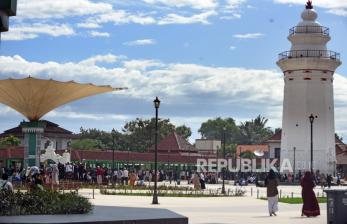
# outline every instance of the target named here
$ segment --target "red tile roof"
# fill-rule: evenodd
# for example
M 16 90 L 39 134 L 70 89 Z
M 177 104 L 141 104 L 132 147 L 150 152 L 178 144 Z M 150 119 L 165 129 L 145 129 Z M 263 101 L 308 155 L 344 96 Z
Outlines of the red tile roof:
M 113 155 L 113 151 L 107 151 L 85 150 L 71 150 L 71 161 L 82 161 L 83 159 L 87 160 L 96 161 L 96 160 L 101 161 L 112 161 Z M 180 153 L 170 152 L 170 154 L 163 152 L 158 152 L 158 161 L 163 163 L 169 161 L 173 163 L 190 163 L 195 164 L 197 158 L 210 158 L 207 156 L 203 156 L 199 154 L 191 154 L 188 156 Z M 123 161 L 150 162 L 154 162 L 154 152 L 147 152 L 143 153 L 137 152 L 119 151 L 115 151 L 115 161 Z M 0 150 L 0 158 L 3 159 L 15 158 L 22 159 L 24 158 L 24 150 L 21 146 L 17 148 L 11 148 Z M 61 155 L 65 150 L 57 150 L 56 152 Z
M 337 154 L 336 156 L 337 164 L 340 165 L 347 165 L 347 152 L 345 152 L 343 153 Z
M 281 141 L 281 135 L 282 131 L 280 131 L 282 130 L 278 131 L 268 139 L 263 143 L 281 142 L 279 141 Z
M 158 144 L 158 151 L 161 152 L 186 152 L 197 152 L 197 149 L 192 145 L 183 137 L 174 132 L 170 134 L 161 141 Z M 149 151 L 153 151 L 154 149 L 154 144 L 150 149 Z
M 257 150 L 264 152 L 268 152 L 269 150 L 269 146 L 265 144 L 260 144 L 262 145 L 237 145 L 236 149 L 236 153 L 238 157 L 240 154 L 240 150 L 242 154 L 242 152 L 247 152 L 247 151 L 251 152 L 255 152 Z

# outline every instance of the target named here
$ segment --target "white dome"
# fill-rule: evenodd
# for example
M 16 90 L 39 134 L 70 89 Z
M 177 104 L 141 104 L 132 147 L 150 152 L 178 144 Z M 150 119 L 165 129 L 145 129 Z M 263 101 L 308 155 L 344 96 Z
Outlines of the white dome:
M 304 21 L 314 21 L 316 20 L 318 16 L 315 10 L 313 9 L 306 9 L 302 12 L 301 16 Z

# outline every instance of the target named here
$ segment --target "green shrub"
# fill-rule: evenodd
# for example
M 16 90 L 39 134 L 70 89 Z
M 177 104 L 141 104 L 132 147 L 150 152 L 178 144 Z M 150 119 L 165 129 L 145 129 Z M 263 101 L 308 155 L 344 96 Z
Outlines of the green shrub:
M 19 191 L 15 193 L 8 192 L 1 190 L 0 193 L 0 216 L 17 215 L 32 215 L 55 214 L 84 214 L 89 212 L 92 210 L 92 206 L 90 202 L 85 198 L 74 193 L 61 194 L 57 192 L 53 191 L 44 191 L 38 190 L 30 192 L 23 193 Z

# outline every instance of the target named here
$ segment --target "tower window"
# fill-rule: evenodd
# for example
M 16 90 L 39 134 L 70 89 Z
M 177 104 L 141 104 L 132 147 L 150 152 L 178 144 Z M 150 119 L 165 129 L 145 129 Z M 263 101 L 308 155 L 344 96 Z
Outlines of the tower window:
M 321 81 L 327 81 L 327 79 L 325 78 L 321 78 Z
M 311 78 L 305 77 L 304 80 L 311 80 Z
M 304 73 L 311 73 L 311 71 L 309 70 L 305 70 Z
M 293 78 L 289 78 L 289 81 L 293 81 L 294 79 Z

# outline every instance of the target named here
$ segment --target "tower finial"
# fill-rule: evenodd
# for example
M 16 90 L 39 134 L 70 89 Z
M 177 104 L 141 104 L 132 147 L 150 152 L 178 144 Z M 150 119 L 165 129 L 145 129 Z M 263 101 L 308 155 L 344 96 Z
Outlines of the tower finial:
M 313 9 L 312 0 L 308 0 L 308 2 L 306 4 L 306 9 Z

